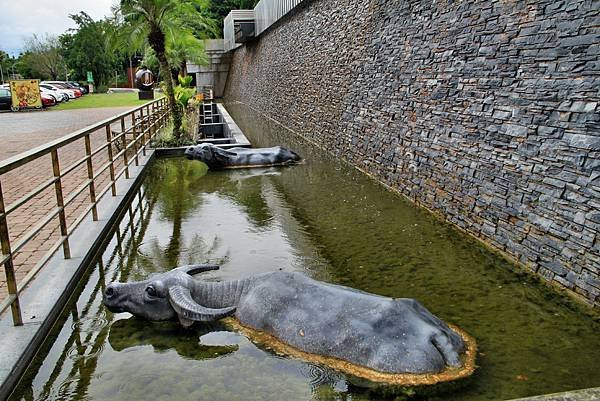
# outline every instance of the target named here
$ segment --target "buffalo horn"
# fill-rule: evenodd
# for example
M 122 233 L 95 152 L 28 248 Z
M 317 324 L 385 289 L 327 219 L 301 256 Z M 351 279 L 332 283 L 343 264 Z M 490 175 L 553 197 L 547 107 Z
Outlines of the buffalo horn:
M 179 316 L 180 320 L 185 321 L 214 321 L 233 314 L 237 308 L 234 307 L 218 308 L 207 308 L 197 303 L 191 296 L 189 289 L 181 286 L 174 286 L 169 288 L 169 301 Z

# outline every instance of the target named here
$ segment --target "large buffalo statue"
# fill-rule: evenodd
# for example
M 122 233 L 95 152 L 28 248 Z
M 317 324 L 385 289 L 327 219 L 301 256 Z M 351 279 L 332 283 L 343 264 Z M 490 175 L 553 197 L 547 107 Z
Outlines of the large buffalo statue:
M 282 147 L 262 148 L 246 148 L 236 147 L 225 150 L 209 143 L 204 143 L 194 146 L 188 147 L 185 151 L 185 156 L 191 160 L 199 160 L 207 164 L 211 168 L 221 168 L 244 167 L 265 166 L 286 165 L 298 163 L 301 159 L 297 153 Z
M 243 326 L 268 334 L 302 352 L 333 358 L 381 372 L 395 374 L 428 374 L 461 367 L 461 357 L 467 348 L 462 336 L 428 311 L 418 302 L 412 299 L 383 297 L 340 286 L 314 280 L 300 273 L 279 271 L 260 274 L 239 280 L 218 282 L 195 280 L 192 275 L 200 272 L 218 269 L 216 265 L 192 265 L 177 268 L 144 281 L 128 283 L 112 283 L 107 286 L 104 295 L 104 303 L 111 311 L 120 312 L 126 311 L 143 318 L 155 321 L 177 319 L 186 327 L 197 321 L 211 321 L 232 315 Z

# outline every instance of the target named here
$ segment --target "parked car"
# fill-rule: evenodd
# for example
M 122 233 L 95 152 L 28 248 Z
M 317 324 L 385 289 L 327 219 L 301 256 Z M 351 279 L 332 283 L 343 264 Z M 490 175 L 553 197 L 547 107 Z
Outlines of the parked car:
M 43 107 L 48 107 L 56 105 L 57 103 L 56 99 L 51 95 L 47 95 L 43 93 L 41 93 L 41 98 Z
M 82 96 L 82 92 L 78 89 L 74 88 L 70 85 L 62 81 L 43 81 L 42 83 L 51 85 L 63 90 L 70 91 L 73 95 L 73 97 L 69 96 L 71 98 L 78 98 Z
M 75 89 L 80 91 L 82 95 L 85 95 L 87 93 L 85 89 L 80 83 L 73 81 L 65 81 L 64 84 L 69 86 L 70 88 Z
M 78 98 L 82 96 L 82 92 L 77 88 L 76 88 L 71 85 L 64 82 L 52 82 L 52 84 L 66 90 L 70 90 L 74 92 L 75 98 Z
M 67 82 L 61 82 L 53 82 L 54 85 L 56 85 L 65 89 L 69 89 L 74 91 L 77 98 L 82 96 L 83 94 L 83 92 L 77 87 Z
M 84 95 L 88 93 L 88 89 L 84 86 L 79 83 L 79 82 L 71 81 L 66 82 L 74 86 L 80 90 L 81 90 L 82 94 L 84 94 Z
M 41 82 L 40 87 L 54 92 L 58 96 L 62 96 L 63 100 L 63 101 L 67 101 L 70 99 L 75 99 L 75 96 L 73 92 L 68 90 L 62 89 L 56 86 L 50 84 L 42 83 Z
M 0 87 L 0 109 L 5 109 L 7 110 L 11 109 L 12 102 L 10 90 L 8 88 Z
M 64 99 L 64 97 L 68 97 L 67 95 L 57 92 L 59 91 L 54 91 L 40 86 L 40 93 L 44 95 L 53 97 L 56 103 L 61 103 Z

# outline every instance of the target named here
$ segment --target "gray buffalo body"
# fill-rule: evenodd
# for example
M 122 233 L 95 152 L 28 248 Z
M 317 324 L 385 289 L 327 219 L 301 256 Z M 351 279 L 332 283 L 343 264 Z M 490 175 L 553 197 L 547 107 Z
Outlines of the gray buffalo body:
M 298 154 L 288 149 L 282 147 L 260 148 L 243 148 L 239 147 L 231 148 L 226 150 L 209 143 L 205 143 L 196 146 L 192 146 L 186 149 L 185 154 L 188 159 L 198 160 L 204 162 L 211 168 L 221 168 L 242 167 L 263 166 L 286 165 L 298 163 L 301 159 Z
M 387 373 L 433 373 L 443 371 L 447 366 L 458 367 L 461 363 L 460 355 L 465 351 L 465 344 L 460 336 L 413 299 L 392 299 L 313 280 L 300 273 L 278 272 L 266 273 L 235 281 L 213 282 L 194 280 L 191 275 L 199 272 L 219 268 L 213 265 L 183 266 L 144 281 L 131 283 L 111 283 L 106 288 L 104 302 L 111 310 L 118 312 L 126 311 L 149 320 L 166 320 L 178 318 L 185 327 L 196 321 L 210 321 L 233 315 L 245 326 L 264 331 L 304 352 L 334 357 Z

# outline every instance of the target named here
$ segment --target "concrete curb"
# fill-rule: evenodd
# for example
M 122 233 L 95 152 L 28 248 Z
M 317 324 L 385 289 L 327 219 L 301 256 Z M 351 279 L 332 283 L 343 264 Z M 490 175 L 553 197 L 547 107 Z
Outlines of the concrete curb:
M 600 401 L 600 387 L 586 389 L 570 391 L 566 392 L 535 396 L 531 397 L 516 399 L 510 401 Z

